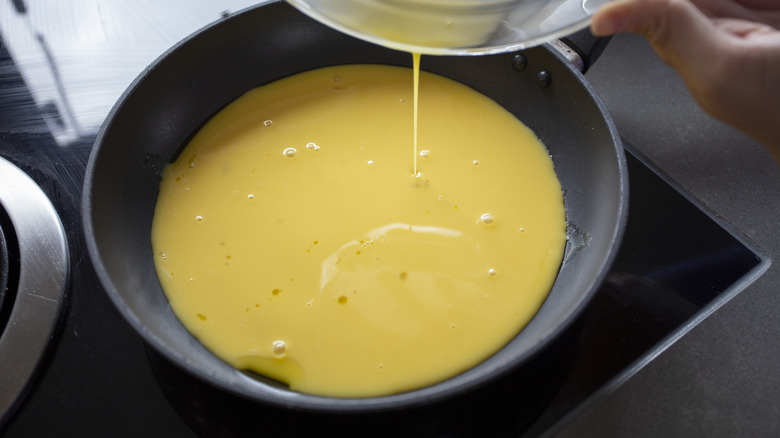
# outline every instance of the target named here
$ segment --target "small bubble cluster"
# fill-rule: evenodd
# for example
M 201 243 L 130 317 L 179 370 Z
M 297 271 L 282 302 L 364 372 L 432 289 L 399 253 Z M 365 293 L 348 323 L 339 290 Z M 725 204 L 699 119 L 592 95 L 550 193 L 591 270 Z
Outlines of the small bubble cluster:
M 298 151 L 294 148 L 290 147 L 285 149 L 284 148 L 283 155 L 288 158 L 293 158 L 296 156 L 297 152 Z
M 310 143 L 307 143 L 306 148 L 309 150 L 315 151 L 319 151 L 320 150 L 320 146 L 315 143 L 312 142 L 308 142 Z

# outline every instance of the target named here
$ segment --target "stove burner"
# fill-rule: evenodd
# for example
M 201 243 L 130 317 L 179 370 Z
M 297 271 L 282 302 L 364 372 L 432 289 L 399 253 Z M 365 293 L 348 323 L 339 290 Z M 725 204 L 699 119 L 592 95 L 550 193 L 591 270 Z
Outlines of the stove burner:
M 0 389 L 0 424 L 4 423 L 12 414 L 31 385 L 59 320 L 69 268 L 68 248 L 64 231 L 58 215 L 49 200 L 31 178 L 7 160 L 0 158 L 0 206 L 9 219 L 3 222 L 4 248 L 3 271 L 8 273 L 8 287 L 3 286 L 0 305 Z M 18 255 L 18 270 L 13 262 Z
M 9 263 L 9 258 L 5 235 L 3 228 L 5 225 L 5 213 L 0 208 L 0 334 L 2 332 L 8 317 L 10 307 L 7 303 L 5 308 L 3 304 L 7 302 L 6 295 L 10 296 L 8 283 Z

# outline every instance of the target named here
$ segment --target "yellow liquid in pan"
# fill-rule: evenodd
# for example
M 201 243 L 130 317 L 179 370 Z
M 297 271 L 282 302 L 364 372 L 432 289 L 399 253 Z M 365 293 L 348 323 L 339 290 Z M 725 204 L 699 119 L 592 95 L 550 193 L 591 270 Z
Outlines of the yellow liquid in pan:
M 529 322 L 547 296 L 559 268 L 565 244 L 565 215 L 561 189 L 548 153 L 529 129 L 490 99 L 461 84 L 423 71 L 420 82 L 418 176 L 414 175 L 408 149 L 412 143 L 413 89 L 408 68 L 363 65 L 330 67 L 299 74 L 250 91 L 216 115 L 164 171 L 151 235 L 158 277 L 174 311 L 189 331 L 220 358 L 240 369 L 251 370 L 288 384 L 292 390 L 333 397 L 380 396 L 424 387 L 456 375 L 480 363 L 505 345 Z

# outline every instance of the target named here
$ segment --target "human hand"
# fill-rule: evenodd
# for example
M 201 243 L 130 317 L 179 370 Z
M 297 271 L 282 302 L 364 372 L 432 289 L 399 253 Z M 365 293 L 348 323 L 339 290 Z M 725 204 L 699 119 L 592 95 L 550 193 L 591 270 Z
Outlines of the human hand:
M 621 32 L 630 32 L 644 35 L 663 60 L 677 70 L 694 98 L 704 110 L 713 116 L 741 130 L 766 146 L 780 164 L 780 1 L 769 0 L 617 0 L 599 9 L 592 18 L 591 31 L 599 37 Z

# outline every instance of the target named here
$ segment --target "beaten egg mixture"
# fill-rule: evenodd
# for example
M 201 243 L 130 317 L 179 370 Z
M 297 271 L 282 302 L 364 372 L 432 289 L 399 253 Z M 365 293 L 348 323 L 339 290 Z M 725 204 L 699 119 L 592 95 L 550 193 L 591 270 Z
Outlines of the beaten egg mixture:
M 492 100 L 460 83 L 422 71 L 420 75 L 417 165 L 411 160 L 413 91 L 409 68 L 372 65 L 352 65 L 323 68 L 292 76 L 252 90 L 222 110 L 199 131 L 176 160 L 164 170 L 153 223 L 152 242 L 159 280 L 175 313 L 187 329 L 213 353 L 240 370 L 250 370 L 287 384 L 294 391 L 333 397 L 374 397 L 416 389 L 450 378 L 482 362 L 516 336 L 540 308 L 556 278 L 567 238 L 563 194 L 548 153 L 530 129 Z

